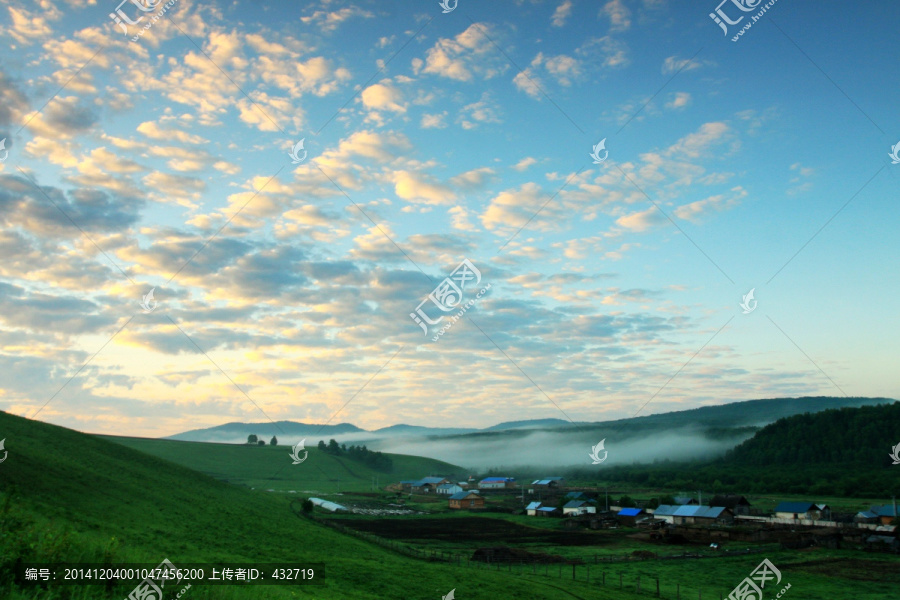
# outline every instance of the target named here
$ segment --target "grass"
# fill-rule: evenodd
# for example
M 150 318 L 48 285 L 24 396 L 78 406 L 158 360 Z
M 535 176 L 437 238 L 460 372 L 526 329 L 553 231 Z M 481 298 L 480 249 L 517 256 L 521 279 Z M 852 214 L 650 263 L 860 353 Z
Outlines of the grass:
M 193 586 L 181 600 L 258 600 L 263 599 L 380 600 L 386 598 L 439 598 L 453 588 L 461 599 L 509 597 L 549 600 L 596 597 L 596 587 L 583 582 L 553 582 L 541 576 L 523 575 L 518 577 L 410 558 L 297 516 L 287 495 L 266 493 L 226 483 L 183 466 L 111 441 L 0 412 L 0 430 L 6 438 L 7 460 L 0 465 L 0 587 L 0 598 L 15 600 L 69 600 L 125 598 L 135 585 L 52 586 L 47 589 L 14 586 L 9 573 L 16 562 L 159 563 L 164 558 L 178 564 L 235 562 L 252 563 L 324 564 L 318 586 Z M 235 460 L 234 450 L 219 446 L 224 460 Z M 186 455 L 198 451 L 194 445 L 178 442 Z M 616 598 L 638 598 L 630 593 Z
M 620 556 L 642 549 L 668 555 L 700 546 L 660 546 L 629 538 L 634 530 L 599 531 L 588 546 L 571 546 L 546 535 L 563 531 L 563 521 L 496 513 L 443 513 L 413 517 L 445 524 L 450 535 L 414 536 L 400 542 L 428 550 L 456 552 L 468 557 L 478 545 L 520 545 L 528 550 L 580 558 L 590 563 L 573 568 L 569 566 L 490 568 L 459 566 L 407 557 L 378 545 L 337 531 L 295 514 L 302 494 L 267 493 L 259 489 L 321 489 L 339 472 L 347 498 L 387 502 L 391 494 L 369 492 L 371 471 L 346 459 L 310 453 L 323 469 L 319 474 L 301 472 L 302 464 L 279 475 L 273 467 L 290 448 L 100 438 L 0 413 L 0 426 L 10 455 L 0 466 L 0 597 L 12 600 L 81 600 L 97 598 L 125 598 L 135 584 L 113 586 L 68 586 L 48 589 L 14 588 L 8 575 L 15 561 L 159 563 L 164 557 L 178 564 L 222 562 L 324 564 L 318 575 L 322 586 L 277 587 L 193 586 L 181 600 L 229 600 L 439 598 L 453 588 L 460 600 L 504 597 L 542 600 L 603 598 L 624 600 L 654 597 L 657 578 L 664 598 L 673 599 L 677 588 L 683 599 L 724 597 L 767 556 L 792 586 L 784 599 L 822 600 L 849 597 L 872 600 L 892 597 L 900 580 L 898 557 L 847 550 L 817 549 L 703 559 L 653 560 L 592 564 L 594 554 Z M 395 466 L 414 472 L 394 474 L 396 479 L 417 477 L 439 465 L 413 457 L 400 463 L 395 456 Z M 407 518 L 373 518 L 358 516 L 340 517 L 342 522 L 408 523 Z M 444 499 L 420 495 L 409 505 L 429 510 L 441 507 Z M 498 522 L 528 527 L 525 537 L 504 536 Z M 210 473 L 244 484 L 237 485 L 212 478 Z M 639 576 L 644 592 L 634 593 Z M 621 573 L 624 589 L 617 589 Z M 606 587 L 598 586 L 605 573 Z
M 291 449 L 290 445 L 267 446 L 195 442 L 111 436 L 97 436 L 232 483 L 265 490 L 288 491 L 314 490 L 319 493 L 332 493 L 346 491 L 370 491 L 377 477 L 379 486 L 406 479 L 418 479 L 431 474 L 464 473 L 462 468 L 445 462 L 422 457 L 388 454 L 395 465 L 391 473 L 377 471 L 347 457 L 339 457 L 320 451 L 314 446 L 308 449 L 308 459 L 299 465 L 292 465 L 289 456 Z

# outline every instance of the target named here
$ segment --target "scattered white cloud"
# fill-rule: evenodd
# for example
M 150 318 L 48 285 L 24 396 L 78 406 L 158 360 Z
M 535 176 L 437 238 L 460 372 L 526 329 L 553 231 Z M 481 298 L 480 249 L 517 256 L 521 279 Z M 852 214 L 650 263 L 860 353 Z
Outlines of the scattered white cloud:
M 552 25 L 555 27 L 563 27 L 571 14 L 573 4 L 572 0 L 564 0 L 561 4 L 557 6 L 552 17 Z

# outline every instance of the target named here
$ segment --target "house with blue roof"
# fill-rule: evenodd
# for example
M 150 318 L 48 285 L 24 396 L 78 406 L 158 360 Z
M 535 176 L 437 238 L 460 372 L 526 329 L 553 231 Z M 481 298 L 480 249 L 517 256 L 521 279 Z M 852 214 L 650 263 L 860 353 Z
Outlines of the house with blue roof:
M 878 520 L 882 525 L 889 525 L 893 523 L 897 515 L 897 509 L 892 505 L 884 505 L 882 506 L 871 506 L 869 512 L 874 514 Z
M 654 518 L 660 519 L 672 524 L 703 524 L 707 525 L 720 524 L 731 524 L 734 520 L 734 516 L 730 509 L 723 507 L 710 507 L 695 505 L 661 505 L 653 511 Z
M 476 491 L 462 491 L 449 496 L 448 501 L 448 507 L 451 509 L 477 509 L 484 508 L 485 504 L 484 498 Z
M 645 516 L 646 512 L 641 508 L 621 508 L 616 516 L 618 522 L 623 525 L 628 525 L 632 526 L 635 525 L 637 520 Z
M 817 504 L 809 502 L 780 502 L 775 509 L 775 517 L 780 519 L 807 520 L 830 520 L 831 515 L 831 511 L 827 504 Z
M 416 482 L 412 483 L 410 491 L 422 493 L 427 493 L 436 489 L 440 485 L 452 483 L 450 480 L 442 477 L 426 477 Z
M 543 506 L 536 509 L 536 516 L 551 517 L 560 516 L 561 512 L 558 508 L 551 506 Z
M 854 517 L 854 523 L 871 524 L 877 524 L 882 523 L 879 514 L 873 510 L 859 511 Z M 876 506 L 871 508 L 877 508 Z
M 537 511 L 542 505 L 542 503 L 537 501 L 529 503 L 526 507 L 526 514 L 529 516 L 535 516 Z
M 532 486 L 539 488 L 553 489 L 558 488 L 563 486 L 565 481 L 563 477 L 549 477 L 541 479 L 532 481 Z
M 439 484 L 436 488 L 435 487 L 437 494 L 450 495 L 463 491 L 462 487 L 456 484 L 452 483 L 447 483 L 443 484 Z

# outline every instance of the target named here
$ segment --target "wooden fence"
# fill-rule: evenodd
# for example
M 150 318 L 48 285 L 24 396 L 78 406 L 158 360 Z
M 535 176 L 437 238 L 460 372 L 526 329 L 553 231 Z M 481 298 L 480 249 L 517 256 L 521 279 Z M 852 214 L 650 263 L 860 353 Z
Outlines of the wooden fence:
M 611 562 L 631 562 L 655 559 L 649 558 L 637 558 L 627 555 L 620 557 L 601 557 L 594 555 L 593 569 L 591 563 L 572 564 L 568 563 L 541 563 L 520 561 L 486 562 L 472 560 L 470 556 L 457 553 L 421 549 L 350 528 L 330 519 L 324 519 L 311 515 L 299 515 L 344 533 L 379 545 L 404 555 L 424 560 L 442 562 L 462 568 L 506 573 L 512 576 L 541 576 L 593 583 L 599 586 L 629 591 L 667 600 L 693 600 L 695 593 L 697 599 L 723 600 L 729 592 L 714 592 L 709 589 L 681 587 L 680 583 L 670 584 L 659 579 L 639 575 L 634 578 L 626 578 L 623 573 L 611 570 L 605 564 Z M 684 553 L 679 555 L 660 556 L 656 559 L 697 558 L 713 558 L 717 556 Z M 754 550 L 748 551 L 735 551 L 727 555 L 757 553 L 765 550 Z

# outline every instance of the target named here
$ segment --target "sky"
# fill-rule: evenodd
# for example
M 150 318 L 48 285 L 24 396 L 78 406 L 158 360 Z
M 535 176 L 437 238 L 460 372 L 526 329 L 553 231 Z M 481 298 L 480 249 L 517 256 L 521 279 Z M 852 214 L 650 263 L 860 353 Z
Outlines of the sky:
M 504 421 L 545 418 L 595 422 L 758 398 L 823 395 L 900 397 L 897 324 L 900 164 L 900 84 L 896 64 L 900 5 L 775 1 L 568 0 L 365 2 L 267 2 L 7 1 L 0 8 L 0 140 L 0 410 L 88 432 L 154 437 L 236 421 L 350 422 L 367 430 L 397 424 L 480 428 Z

